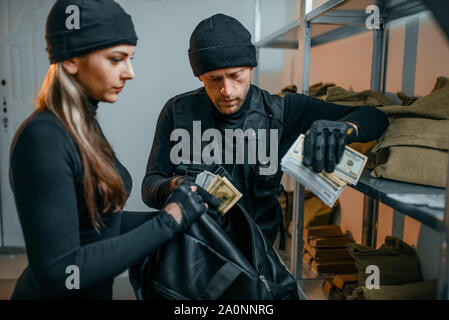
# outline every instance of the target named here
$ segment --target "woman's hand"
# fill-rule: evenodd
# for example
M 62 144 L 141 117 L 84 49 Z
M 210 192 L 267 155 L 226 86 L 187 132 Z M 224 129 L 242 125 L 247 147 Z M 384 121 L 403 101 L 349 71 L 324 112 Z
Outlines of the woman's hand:
M 197 187 L 186 180 L 180 184 L 167 199 L 166 204 L 163 209 L 167 213 L 171 215 L 176 220 L 178 224 L 182 224 L 185 229 L 189 228 L 192 223 L 204 213 L 207 211 L 208 205 L 204 203 L 203 199 L 197 192 Z

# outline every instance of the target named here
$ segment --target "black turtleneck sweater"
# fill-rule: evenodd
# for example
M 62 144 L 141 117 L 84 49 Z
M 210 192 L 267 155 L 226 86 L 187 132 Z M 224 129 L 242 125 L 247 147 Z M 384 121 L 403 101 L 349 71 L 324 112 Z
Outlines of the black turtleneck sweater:
M 234 130 L 235 129 L 243 128 L 243 126 L 252 95 L 252 87 L 250 86 L 248 93 L 243 104 L 237 112 L 233 114 L 225 115 L 220 113 L 210 100 L 210 107 L 213 111 L 214 119 L 216 128 L 220 130 L 222 137 L 225 137 L 225 130 L 230 129 Z M 221 146 L 223 147 L 222 154 L 223 163 L 221 165 L 228 171 L 226 172 L 232 173 L 233 171 L 234 164 L 226 164 L 224 160 L 225 158 L 225 143 Z M 236 141 L 237 140 L 233 139 L 233 153 L 234 161 L 231 163 L 235 163 L 235 159 L 236 155 L 235 153 L 236 147 Z
M 142 213 L 132 212 L 106 213 L 103 217 L 104 226 L 99 233 L 92 227 L 84 198 L 83 181 L 83 167 L 77 147 L 60 120 L 48 110 L 34 112 L 20 127 L 14 138 L 11 150 L 10 167 L 10 180 L 25 240 L 29 265 L 25 269 L 17 282 L 12 299 L 57 299 L 66 298 L 89 299 L 112 299 L 113 278 L 127 269 L 172 238 L 181 228 L 171 216 L 162 211 Z M 79 268 L 80 288 L 69 290 L 66 286 L 66 280 L 73 272 L 66 273 L 66 267 L 74 265 Z M 131 177 L 123 165 L 115 158 L 117 169 L 129 195 L 132 185 Z M 100 135 L 104 136 L 96 119 L 97 102 L 91 101 L 89 107 L 91 117 L 90 121 L 94 121 Z

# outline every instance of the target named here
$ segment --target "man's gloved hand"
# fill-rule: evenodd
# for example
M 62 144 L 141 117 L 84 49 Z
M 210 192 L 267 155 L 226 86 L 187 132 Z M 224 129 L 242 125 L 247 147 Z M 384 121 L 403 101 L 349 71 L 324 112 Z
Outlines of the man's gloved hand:
M 197 185 L 196 184 L 198 194 L 202 197 L 204 202 L 208 204 L 208 208 L 207 213 L 213 217 L 216 220 L 222 216 L 218 213 L 218 208 L 220 204 L 220 200 L 208 192 L 203 188 Z
M 184 181 L 179 185 L 167 199 L 163 209 L 165 211 L 172 216 L 178 223 L 182 225 L 184 229 L 188 229 L 192 223 L 204 213 L 208 210 L 208 205 L 204 203 L 202 196 L 199 195 L 197 191 L 197 186 L 188 181 Z
M 304 144 L 304 164 L 307 166 L 311 166 L 315 172 L 319 173 L 324 169 L 330 173 L 334 171 L 336 166 L 340 161 L 344 151 L 346 144 L 351 143 L 356 135 L 356 131 L 354 127 L 344 122 L 323 120 L 316 120 L 306 133 Z
M 217 208 L 220 204 L 220 200 L 208 192 L 203 188 L 200 186 L 196 185 L 198 194 L 203 198 L 203 201 L 209 205 L 209 209 L 211 207 Z
M 188 176 L 183 176 L 178 180 L 182 181 L 179 183 L 186 183 L 191 185 L 195 185 L 197 189 L 197 193 L 201 196 L 204 202 L 208 204 L 208 208 L 207 213 L 211 215 L 215 220 L 221 216 L 218 212 L 218 207 L 220 204 L 220 200 L 208 192 L 203 188 L 195 183 L 195 178 Z

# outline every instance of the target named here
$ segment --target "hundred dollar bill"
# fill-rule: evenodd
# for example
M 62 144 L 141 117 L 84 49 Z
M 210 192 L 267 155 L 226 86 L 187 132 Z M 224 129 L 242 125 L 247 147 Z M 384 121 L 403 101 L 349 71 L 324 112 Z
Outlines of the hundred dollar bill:
M 336 166 L 336 170 L 332 173 L 328 173 L 324 171 L 318 174 L 314 172 L 303 164 L 304 135 L 300 135 L 281 161 L 281 169 L 296 178 L 302 184 L 311 191 L 327 205 L 332 207 L 344 189 L 347 183 L 356 184 L 359 179 L 367 160 L 367 157 L 346 146 L 341 162 Z
M 243 196 L 232 184 L 226 177 L 222 177 L 217 174 L 206 190 L 207 191 L 220 200 L 220 204 L 217 210 L 223 215 Z
M 197 175 L 195 182 L 197 184 L 203 188 L 207 190 L 207 189 L 216 176 L 216 175 L 206 170 L 203 171 L 203 172 Z
M 205 179 L 204 174 L 204 172 L 203 172 L 199 174 L 198 174 L 195 180 L 195 184 L 199 185 L 199 186 L 203 187 L 204 177 Z
M 346 185 L 341 179 L 329 178 L 329 174 L 317 174 L 304 165 L 295 158 L 291 154 L 287 154 L 281 161 L 281 169 L 291 175 L 324 202 L 327 206 L 332 207 L 335 203 L 343 191 Z
M 341 160 L 336 166 L 335 170 L 332 174 L 338 177 L 348 183 L 354 185 L 356 185 L 362 173 L 367 161 L 367 157 L 360 153 L 349 147 L 345 147 L 345 149 Z
M 362 173 L 367 161 L 367 157 L 366 156 L 347 146 L 346 146 L 340 162 L 336 166 L 335 170 L 330 175 L 331 177 L 335 176 L 349 184 L 356 185 Z M 297 158 L 301 162 L 303 162 L 303 150 L 305 135 L 301 134 L 295 142 L 288 152 L 295 158 Z

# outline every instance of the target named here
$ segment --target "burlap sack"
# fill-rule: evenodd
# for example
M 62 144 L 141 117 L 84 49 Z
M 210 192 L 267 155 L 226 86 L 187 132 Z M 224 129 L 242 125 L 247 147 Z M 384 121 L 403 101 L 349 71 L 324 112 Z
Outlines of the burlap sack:
M 369 90 L 365 90 L 360 92 L 354 92 L 346 90 L 340 87 L 336 86 L 328 88 L 327 96 L 325 101 L 349 106 L 377 106 L 375 107 L 392 105 L 393 103 L 387 96 L 383 94 L 376 91 Z
M 287 94 L 290 93 L 297 93 L 297 86 L 295 85 L 290 85 L 280 89 L 282 90 L 275 94 L 283 97 Z
M 380 108 L 380 110 L 386 113 L 390 117 L 415 117 L 439 120 L 449 120 L 449 78 L 439 77 L 432 92 L 432 93 L 417 100 L 411 105 L 407 107 L 396 105 L 388 106 Z
M 336 85 L 333 83 L 324 83 L 324 84 L 321 82 L 311 85 L 309 88 L 309 96 L 316 97 L 320 98 L 326 95 L 327 93 L 328 88 L 333 87 Z
M 444 77 L 440 76 L 442 77 L 438 77 L 433 89 L 431 92 L 432 93 L 440 89 L 445 87 L 449 87 L 449 79 L 448 77 Z
M 409 106 L 415 102 L 415 101 L 419 99 L 419 97 L 417 96 L 407 96 L 405 93 L 401 92 L 396 93 L 396 94 L 402 102 L 401 106 Z
M 420 184 L 437 187 L 445 187 L 448 158 L 449 138 L 449 120 L 436 120 L 421 118 L 415 118 L 405 117 L 403 118 L 393 117 L 387 130 L 372 151 L 376 155 L 375 168 L 371 173 L 371 177 L 384 178 L 405 182 Z M 420 100 L 419 100 L 410 107 L 400 107 L 406 109 L 416 106 Z M 435 92 L 440 92 L 444 88 Z
M 327 88 L 335 86 L 335 84 L 333 83 L 324 83 L 320 82 L 309 86 L 309 94 L 307 95 L 314 97 L 321 97 L 325 96 L 327 92 Z M 297 86 L 293 84 L 283 88 L 277 93 L 276 94 L 282 97 L 289 93 L 297 93 Z
M 380 286 L 387 285 L 400 285 L 409 283 L 422 281 L 419 258 L 415 249 L 411 247 L 400 239 L 392 236 L 387 236 L 383 245 L 378 249 L 368 247 L 358 244 L 352 244 L 348 245 L 348 251 L 354 259 L 359 273 L 359 287 L 365 286 L 366 280 L 369 275 L 366 272 L 366 268 L 370 265 L 374 265 L 379 268 Z
M 430 148 L 403 146 L 397 146 L 384 149 L 378 154 L 376 162 L 381 164 L 376 166 L 371 173 L 372 177 L 389 179 L 404 182 L 444 188 L 446 185 L 446 180 L 448 161 L 448 152 Z
M 378 109 L 389 115 L 390 124 L 387 130 L 379 140 L 377 145 L 373 148 L 372 153 L 376 155 L 375 160 L 371 158 L 367 166 L 375 169 L 371 172 L 371 176 L 437 187 L 445 187 L 447 170 L 449 142 L 449 78 L 439 77 L 431 93 L 426 96 L 415 101 L 409 106 L 389 106 Z
M 433 120 L 421 118 L 395 118 L 390 121 L 388 129 L 378 141 L 377 145 L 373 148 L 372 152 L 377 153 L 382 149 L 394 146 L 415 146 L 431 148 L 447 151 L 449 147 L 449 120 Z
M 354 290 L 351 296 L 347 297 L 347 300 L 362 300 L 360 299 L 369 300 L 432 300 L 436 299 L 437 285 L 437 279 L 401 285 L 382 286 L 378 289 L 369 289 L 365 287 L 360 287 Z

